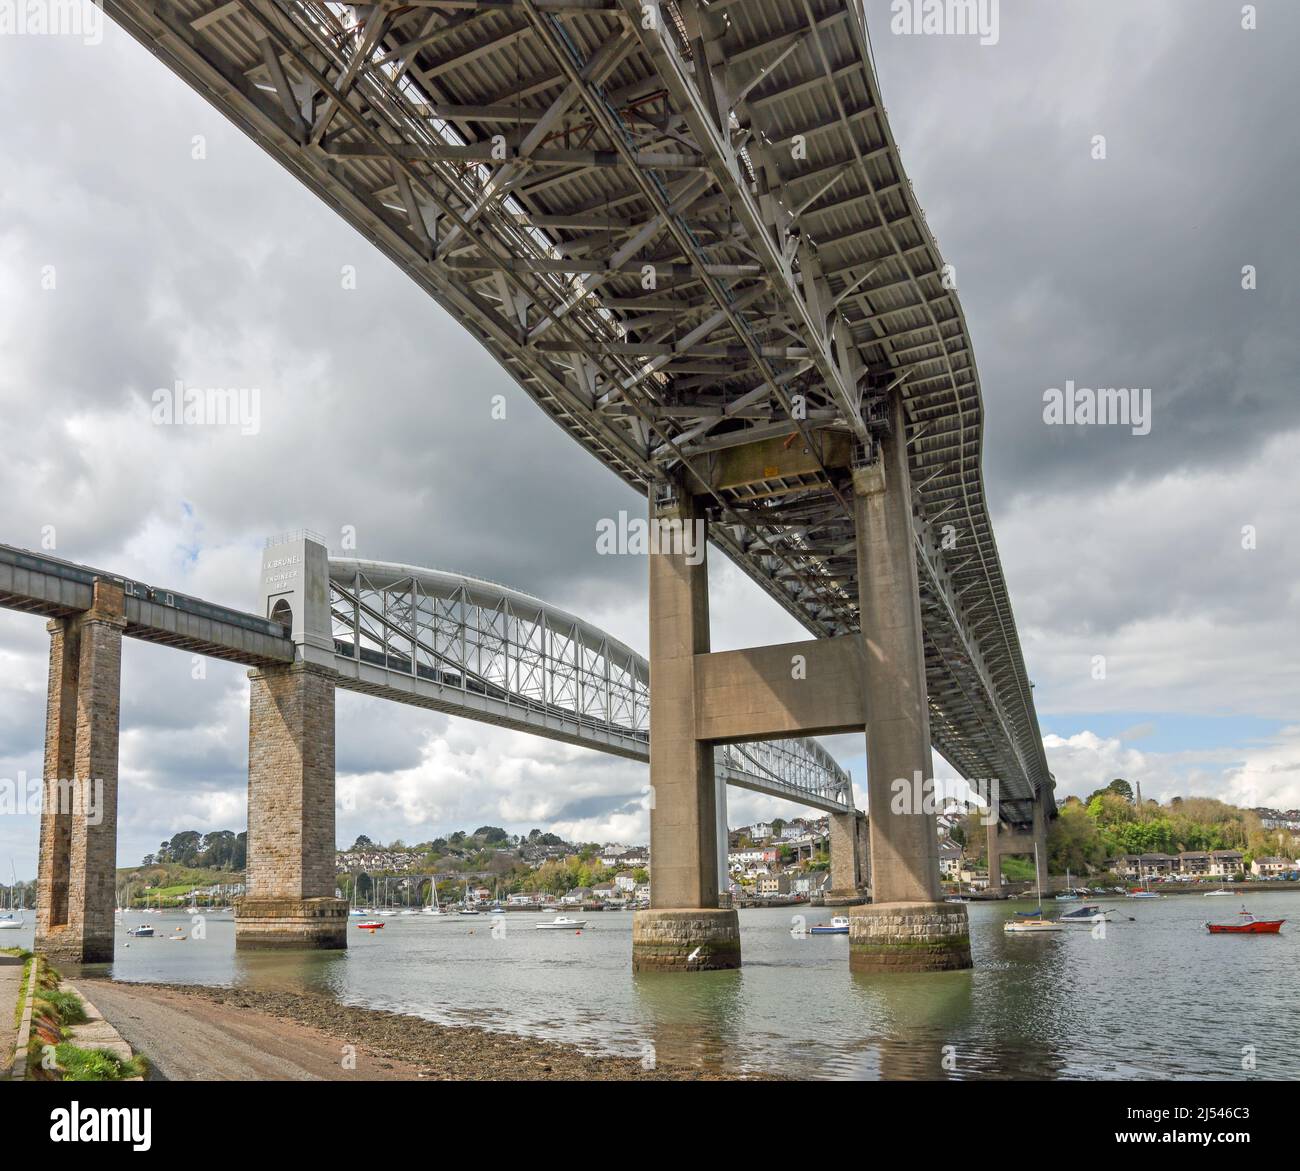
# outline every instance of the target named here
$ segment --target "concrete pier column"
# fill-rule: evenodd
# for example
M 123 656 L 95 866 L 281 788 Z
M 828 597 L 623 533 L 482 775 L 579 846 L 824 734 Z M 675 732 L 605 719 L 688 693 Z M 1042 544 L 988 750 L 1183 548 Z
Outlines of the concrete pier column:
M 829 821 L 830 885 L 825 898 L 826 905 L 843 906 L 864 901 L 859 838 L 861 831 L 861 815 L 855 810 L 843 813 L 830 813 Z
M 718 775 L 715 767 L 715 821 L 717 829 L 717 869 L 720 906 L 730 907 L 729 882 L 729 832 L 727 808 L 727 787 L 725 779 Z
M 1048 872 L 1047 820 L 1043 802 L 1040 797 L 1033 802 L 1033 838 L 1036 848 L 1037 870 L 1036 877 L 1038 888 L 1046 895 L 1050 890 L 1050 882 Z
M 987 848 L 989 883 L 989 891 L 995 894 L 1001 894 L 1001 856 L 999 830 L 999 822 L 995 821 L 987 827 Z
M 114 931 L 121 638 L 125 626 L 123 589 L 119 583 L 98 579 L 94 582 L 92 608 L 78 617 L 49 623 L 51 637 L 35 947 L 57 962 L 78 963 L 108 962 L 113 959 Z
M 346 948 L 347 903 L 335 895 L 335 688 L 333 671 L 302 661 L 290 665 L 250 671 L 249 790 L 246 894 L 236 902 L 236 947 L 241 948 Z
M 739 967 L 740 943 L 737 911 L 719 909 L 718 834 L 713 746 L 695 739 L 695 655 L 709 652 L 709 623 L 706 536 L 703 514 L 694 500 L 684 496 L 656 505 L 652 495 L 650 518 L 659 540 L 649 557 L 650 661 L 651 909 L 635 912 L 633 931 L 633 970 L 701 970 Z
M 933 773 L 904 412 L 901 397 L 895 394 L 890 405 L 891 433 L 884 438 L 878 460 L 854 472 L 860 614 L 863 648 L 873 904 L 850 911 L 850 964 L 854 971 L 922 971 L 970 967 L 971 962 L 966 906 L 941 902 L 937 834 L 932 794 Z

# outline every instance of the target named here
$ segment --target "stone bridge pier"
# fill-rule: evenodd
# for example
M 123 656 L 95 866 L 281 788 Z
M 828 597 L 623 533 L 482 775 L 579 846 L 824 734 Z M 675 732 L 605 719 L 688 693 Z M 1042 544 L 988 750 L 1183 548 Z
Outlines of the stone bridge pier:
M 264 552 L 262 574 L 265 614 L 288 621 L 298 657 L 292 664 L 250 670 L 248 821 L 246 894 L 236 901 L 236 946 L 240 949 L 341 949 L 347 946 L 347 903 L 335 895 L 335 678 L 329 620 L 328 554 L 323 544 L 297 533 L 269 545 Z
M 652 885 L 650 909 L 636 913 L 633 935 L 633 967 L 690 970 L 739 966 L 740 944 L 736 912 L 717 910 L 716 796 L 709 765 L 713 745 L 735 742 L 866 730 L 868 770 L 870 857 L 873 903 L 850 911 L 850 966 L 857 971 L 923 971 L 971 966 L 966 906 L 941 902 L 936 822 L 924 782 L 932 782 L 928 701 L 901 397 L 892 401 L 892 430 L 876 463 L 853 472 L 862 634 L 711 654 L 703 504 L 681 488 L 652 492 L 650 517 L 660 545 L 650 555 L 650 737 Z M 832 883 L 846 895 L 862 886 L 857 815 L 832 815 Z M 685 531 L 691 542 L 669 540 Z
M 50 648 L 39 860 L 35 948 L 57 962 L 80 964 L 113 960 L 115 892 L 121 639 L 126 625 L 123 587 L 116 582 L 95 579 L 92 608 L 74 617 L 49 621 Z

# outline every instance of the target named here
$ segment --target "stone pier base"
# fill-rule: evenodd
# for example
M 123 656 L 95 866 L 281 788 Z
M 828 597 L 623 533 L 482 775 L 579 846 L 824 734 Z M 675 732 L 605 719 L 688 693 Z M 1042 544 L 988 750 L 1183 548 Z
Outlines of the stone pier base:
M 853 908 L 849 914 L 850 971 L 862 973 L 898 972 L 902 973 L 966 969 L 972 966 L 966 905 L 929 902 L 894 902 Z
M 38 937 L 34 946 L 55 966 L 66 968 L 85 964 L 110 963 L 114 960 L 114 935 L 111 929 L 107 931 L 93 931 L 83 930 L 64 924 L 47 929 L 46 933 Z
M 850 890 L 838 891 L 832 890 L 825 893 L 822 900 L 822 905 L 828 907 L 842 907 L 866 904 L 868 896 L 861 890 Z
M 637 911 L 634 915 L 632 956 L 634 971 L 698 971 L 740 968 L 741 956 L 738 916 L 735 910 L 703 909 L 654 909 Z
M 262 949 L 345 949 L 347 944 L 348 906 L 344 900 L 332 897 L 303 898 L 244 898 L 236 900 L 236 947 L 243 950 Z

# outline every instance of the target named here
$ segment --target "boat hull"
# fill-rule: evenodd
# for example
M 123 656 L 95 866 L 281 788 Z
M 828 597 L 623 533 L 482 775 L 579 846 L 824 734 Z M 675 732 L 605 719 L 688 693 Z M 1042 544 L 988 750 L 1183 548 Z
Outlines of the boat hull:
M 1285 920 L 1278 920 L 1274 921 L 1258 921 L 1242 924 L 1222 924 L 1206 923 L 1205 926 L 1210 933 L 1246 934 L 1277 934 Z

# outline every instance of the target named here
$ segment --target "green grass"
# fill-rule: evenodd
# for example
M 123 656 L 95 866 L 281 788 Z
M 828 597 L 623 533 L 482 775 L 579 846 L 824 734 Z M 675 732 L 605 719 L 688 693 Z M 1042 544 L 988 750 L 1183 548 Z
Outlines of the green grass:
M 55 1058 L 63 1081 L 116 1081 L 144 1075 L 145 1065 L 142 1059 L 137 1057 L 125 1062 L 108 1052 L 95 1049 L 85 1049 L 65 1042 L 58 1045 L 55 1050 Z
M 42 989 L 37 992 L 36 998 L 49 1006 L 50 1010 L 49 1014 L 62 1026 L 69 1026 L 85 1022 L 88 1018 L 82 1000 L 75 993 L 57 989 Z
M 22 953 L 24 957 L 24 965 L 19 987 L 19 992 L 14 1012 L 14 1028 L 17 1029 L 21 1027 L 22 1014 L 25 1006 L 28 983 L 31 978 L 35 957 L 28 953 Z M 10 954 L 16 954 L 18 949 L 13 949 Z

